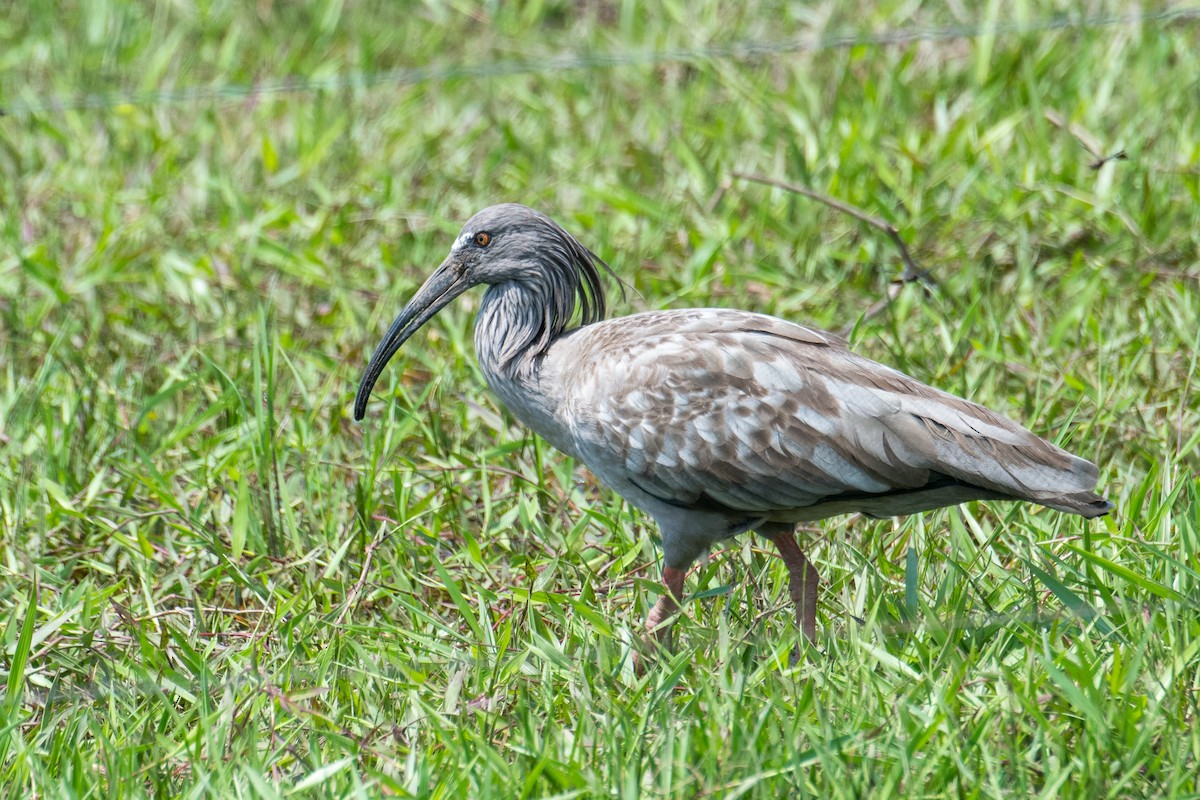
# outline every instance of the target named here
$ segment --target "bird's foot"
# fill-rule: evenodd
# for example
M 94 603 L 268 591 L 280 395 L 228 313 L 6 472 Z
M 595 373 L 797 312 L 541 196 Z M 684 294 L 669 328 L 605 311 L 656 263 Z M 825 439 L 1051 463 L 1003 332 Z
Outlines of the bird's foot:
M 683 594 L 683 584 L 686 570 L 666 566 L 663 571 L 663 578 L 666 591 L 660 596 L 648 615 L 645 625 L 645 634 L 642 641 L 640 651 L 635 650 L 633 657 L 633 665 L 636 676 L 641 677 L 645 670 L 645 661 L 648 656 L 670 651 L 672 643 L 671 638 L 671 627 L 680 611 L 679 599 Z
M 789 654 L 788 665 L 789 668 L 794 668 L 800 665 L 806 652 L 812 652 L 815 648 L 810 644 L 798 643 L 792 647 Z
M 663 607 L 674 603 L 664 603 L 665 595 L 651 611 L 645 625 L 645 631 L 633 653 L 633 667 L 636 675 L 641 678 L 645 673 L 647 661 L 672 650 L 673 645 L 671 628 L 678 611 L 678 607 L 668 608 Z
M 788 668 L 794 668 L 807 661 L 811 663 L 821 663 L 829 657 L 829 652 L 821 647 L 815 637 L 804 636 L 798 640 L 789 651 Z

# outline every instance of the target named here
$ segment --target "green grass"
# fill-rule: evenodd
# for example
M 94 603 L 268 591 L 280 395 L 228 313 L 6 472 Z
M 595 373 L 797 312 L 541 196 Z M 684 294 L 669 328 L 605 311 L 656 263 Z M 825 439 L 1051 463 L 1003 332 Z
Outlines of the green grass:
M 659 51 L 811 35 L 1042 20 L 1079 5 L 1031 0 L 962 20 L 948 6 L 880 0 L 861 9 L 783 4 L 745 10 L 672 2 L 653 14 L 630 2 L 500 4 L 140 2 L 13 3 L 0 22 L 0 236 L 0 632 L 5 693 L 0 702 L 0 784 L 9 796 L 832 797 L 1177 797 L 1200 794 L 1200 250 L 1200 51 L 1194 19 L 814 49 L 748 61 L 727 57 L 373 85 L 362 76 L 427 65 L 491 65 L 570 54 Z M 657 590 L 656 527 L 517 425 L 486 391 L 470 343 L 475 292 L 417 334 L 386 372 L 364 425 L 350 421 L 350 402 L 369 349 L 472 211 L 506 199 L 534 205 L 557 217 L 637 289 L 616 311 L 712 304 L 749 308 L 852 334 L 856 350 L 1002 411 L 1098 464 L 1116 513 L 1093 523 L 1032 507 L 984 503 L 897 521 L 839 518 L 801 534 L 825 581 L 821 649 L 787 667 L 794 631 L 783 568 L 752 535 L 730 543 L 693 571 L 675 653 L 638 680 L 627 656 Z M 801 182 L 893 221 L 939 289 L 906 286 L 880 315 L 865 315 L 903 268 L 888 238 L 810 200 L 729 177 L 743 170 Z M 350 86 L 244 96 L 226 88 L 293 77 L 356 76 Z M 1129 158 L 1102 166 L 1048 111 Z M 1128 8 L 1095 2 L 1087 14 L 1126 14 Z

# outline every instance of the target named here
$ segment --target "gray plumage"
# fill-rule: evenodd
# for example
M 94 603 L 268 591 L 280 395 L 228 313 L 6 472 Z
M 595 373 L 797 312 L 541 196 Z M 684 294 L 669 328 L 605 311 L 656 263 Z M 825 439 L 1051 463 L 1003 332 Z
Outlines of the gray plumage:
M 488 284 L 474 329 L 477 356 L 489 386 L 514 415 L 557 448 L 585 464 L 603 482 L 658 521 L 663 535 L 666 590 L 646 625 L 664 639 L 688 565 L 715 541 L 755 528 L 775 542 L 788 565 L 799 622 L 807 637 L 814 638 L 817 574 L 791 538 L 794 524 L 857 511 L 879 517 L 908 514 L 977 499 L 1025 500 L 1089 518 L 1107 513 L 1113 505 L 1094 493 L 1098 469 L 1037 436 L 1003 416 L 850 352 L 836 336 L 760 314 L 718 308 L 649 312 L 608 320 L 600 273 L 607 265 L 549 218 L 517 203 L 489 207 L 469 219 L 447 257 L 392 325 L 370 361 L 354 404 L 355 419 L 362 419 L 372 387 L 390 357 L 416 329 L 471 285 Z

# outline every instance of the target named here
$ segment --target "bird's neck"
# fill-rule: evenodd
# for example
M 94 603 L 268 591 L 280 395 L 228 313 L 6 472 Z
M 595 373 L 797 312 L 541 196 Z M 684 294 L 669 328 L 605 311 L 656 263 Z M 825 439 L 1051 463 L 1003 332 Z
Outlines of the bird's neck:
M 475 344 L 478 361 L 490 388 L 507 408 L 521 421 L 565 452 L 574 453 L 569 441 L 562 438 L 560 429 L 554 422 L 557 410 L 552 388 L 542 384 L 543 355 L 563 331 L 564 325 L 550 313 L 548 305 L 534 288 L 516 282 L 490 286 L 484 296 L 475 325 Z
M 557 319 L 546 299 L 536 285 L 514 282 L 489 286 L 484 296 L 477 317 L 474 336 L 478 360 L 490 383 L 497 379 L 505 381 L 529 379 L 536 370 L 539 358 L 563 330 L 566 321 Z

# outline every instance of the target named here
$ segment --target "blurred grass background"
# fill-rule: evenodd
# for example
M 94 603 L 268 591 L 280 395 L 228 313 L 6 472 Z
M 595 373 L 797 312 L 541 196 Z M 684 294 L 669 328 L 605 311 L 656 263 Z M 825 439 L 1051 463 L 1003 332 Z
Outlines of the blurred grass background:
M 1200 753 L 1200 409 L 1195 390 L 1200 324 L 1200 8 L 1107 2 L 764 4 L 666 3 L 652 10 L 630 0 L 527 3 L 30 0 L 0 15 L 0 399 L 0 601 L 5 670 L 0 781 L 12 796 L 824 797 L 1197 796 Z M 637 289 L 616 310 L 729 304 L 852 333 L 855 350 L 1006 413 L 1099 465 L 1116 513 L 1094 524 L 1033 508 L 984 503 L 902 520 L 834 519 L 800 537 L 824 575 L 823 653 L 786 666 L 795 639 L 782 567 L 746 535 L 693 571 L 676 656 L 637 680 L 627 650 L 656 594 L 656 528 L 512 421 L 485 390 L 469 341 L 476 294 L 464 298 L 416 336 L 384 375 L 365 425 L 351 424 L 349 404 L 369 349 L 472 212 L 499 201 L 522 201 L 556 217 Z M 904 287 L 880 315 L 865 315 L 903 270 L 888 238 L 808 199 L 730 178 L 740 170 L 801 182 L 892 221 L 939 288 Z

